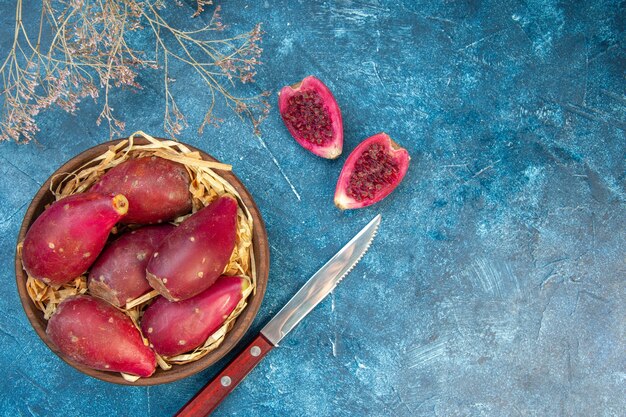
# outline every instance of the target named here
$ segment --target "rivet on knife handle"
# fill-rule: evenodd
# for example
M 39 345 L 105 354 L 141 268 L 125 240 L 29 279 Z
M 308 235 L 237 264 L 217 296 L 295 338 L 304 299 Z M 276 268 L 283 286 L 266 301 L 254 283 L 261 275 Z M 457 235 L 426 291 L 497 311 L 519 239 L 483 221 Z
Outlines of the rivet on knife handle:
M 203 417 L 209 415 L 219 404 L 261 360 L 287 334 L 318 304 L 323 300 L 354 267 L 367 251 L 376 233 L 382 217 L 378 215 L 373 219 L 319 270 L 313 275 L 291 299 L 265 326 L 250 345 L 231 362 L 208 384 L 177 413 L 176 417 Z
M 247 348 L 243 351 L 231 362 L 208 384 L 177 413 L 175 417 L 204 417 L 210 414 L 221 402 L 244 378 L 265 356 L 274 346 L 260 333 Z

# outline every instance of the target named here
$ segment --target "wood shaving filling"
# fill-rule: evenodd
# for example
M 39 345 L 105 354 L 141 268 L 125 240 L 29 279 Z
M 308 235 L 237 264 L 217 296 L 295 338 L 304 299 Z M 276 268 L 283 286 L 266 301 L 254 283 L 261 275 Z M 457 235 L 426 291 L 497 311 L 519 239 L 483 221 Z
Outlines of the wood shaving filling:
M 236 319 L 247 306 L 248 297 L 256 292 L 256 272 L 252 242 L 253 232 L 253 218 L 236 189 L 213 170 L 231 171 L 231 165 L 203 160 L 199 152 L 192 151 L 183 144 L 173 141 L 160 141 L 143 132 L 139 131 L 115 145 L 110 146 L 108 150 L 71 173 L 62 173 L 52 178 L 50 190 L 57 201 L 67 196 L 87 191 L 106 171 L 131 158 L 156 156 L 178 162 L 185 166 L 191 178 L 190 190 L 193 204 L 192 214 L 222 195 L 231 195 L 238 200 L 236 245 L 223 274 L 243 276 L 250 284 L 244 292 L 240 302 L 218 330 L 208 337 L 205 343 L 189 353 L 168 357 L 157 355 L 157 365 L 166 372 L 174 365 L 180 365 L 196 361 L 220 346 L 226 335 L 233 327 Z M 28 275 L 26 286 L 28 294 L 37 308 L 42 311 L 46 320 L 50 318 L 60 303 L 66 298 L 81 294 L 89 294 L 87 286 L 87 273 L 61 286 L 48 285 Z M 122 311 L 129 316 L 141 333 L 139 324 L 144 310 L 159 293 L 155 290 L 127 303 Z M 134 138 L 138 136 L 145 138 L 149 143 L 144 145 L 134 144 Z M 122 373 L 122 377 L 129 382 L 135 382 L 139 377 Z M 191 214 L 179 217 L 170 223 L 178 225 Z M 23 243 L 19 242 L 17 249 L 18 256 L 21 257 Z M 149 345 L 148 340 L 142 335 L 145 346 Z M 111 234 L 119 233 L 116 227 Z

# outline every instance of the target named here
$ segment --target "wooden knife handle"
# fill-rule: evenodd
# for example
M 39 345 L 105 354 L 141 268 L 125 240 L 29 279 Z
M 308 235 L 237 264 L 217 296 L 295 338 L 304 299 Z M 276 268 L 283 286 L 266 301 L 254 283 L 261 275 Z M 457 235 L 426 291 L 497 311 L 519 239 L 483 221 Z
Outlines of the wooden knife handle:
M 237 356 L 210 382 L 197 393 L 186 405 L 181 408 L 175 416 L 178 417 L 204 417 L 209 415 L 221 402 L 265 356 L 274 346 L 260 333 L 249 346 Z

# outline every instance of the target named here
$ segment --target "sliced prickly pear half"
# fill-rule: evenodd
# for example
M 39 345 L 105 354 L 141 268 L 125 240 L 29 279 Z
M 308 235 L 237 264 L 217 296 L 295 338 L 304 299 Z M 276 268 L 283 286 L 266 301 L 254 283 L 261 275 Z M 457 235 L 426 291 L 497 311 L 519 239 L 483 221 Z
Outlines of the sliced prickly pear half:
M 127 215 L 123 220 L 124 223 L 132 223 L 145 224 L 166 222 L 191 211 L 192 207 L 191 195 L 189 191 L 190 177 L 185 167 L 180 163 L 153 156 L 128 160 L 107 171 L 90 190 L 107 194 L 122 194 L 126 196 L 130 206 Z
M 172 302 L 163 297 L 158 297 L 156 301 L 147 308 L 143 316 L 141 324 L 142 332 L 148 339 L 152 348 L 158 353 L 165 356 L 175 356 L 192 350 L 205 343 L 209 336 L 217 330 L 236 307 L 249 284 L 245 278 L 230 276 L 221 276 L 212 286 L 194 297 L 178 302 Z
M 48 322 L 46 332 L 50 339 L 60 352 L 79 364 L 98 370 L 120 372 L 147 378 L 154 373 L 156 365 L 155 353 L 144 343 L 142 336 L 129 317 L 106 302 L 97 298 L 83 295 L 69 298 L 60 303 L 57 309 Z
M 174 230 L 175 226 L 168 224 L 163 225 L 147 226 L 124 234 L 107 247 L 103 251 L 91 268 L 88 280 L 88 287 L 91 294 L 101 298 L 116 306 L 120 307 L 152 290 L 146 278 L 146 268 L 151 256 L 167 235 Z
M 406 173 L 409 165 L 410 157 L 406 149 L 402 148 L 385 133 L 379 133 L 361 142 L 348 157 L 340 174 L 336 188 L 334 200 L 336 205 L 341 209 L 354 209 L 369 206 L 381 200 L 391 193 L 400 184 Z
M 27 232 L 23 245 L 22 258 L 24 268 L 29 275 L 48 284 L 59 285 L 68 282 L 87 271 L 102 250 L 113 227 L 128 211 L 128 200 L 122 195 L 109 196 L 98 193 L 85 193 L 70 196 L 55 202 L 38 217 Z
M 341 154 L 343 145 L 343 129 L 341 112 L 333 95 L 327 86 L 314 76 L 308 76 L 295 85 L 283 87 L 279 94 L 279 110 L 283 120 L 290 133 L 299 144 L 316 155 L 329 159 L 335 159 Z
M 179 301 L 193 297 L 211 286 L 223 272 L 228 263 L 235 246 L 237 211 L 238 206 L 236 200 L 229 196 L 222 196 L 186 219 L 173 231 L 167 236 L 151 257 L 147 267 L 147 278 L 151 286 L 170 301 Z

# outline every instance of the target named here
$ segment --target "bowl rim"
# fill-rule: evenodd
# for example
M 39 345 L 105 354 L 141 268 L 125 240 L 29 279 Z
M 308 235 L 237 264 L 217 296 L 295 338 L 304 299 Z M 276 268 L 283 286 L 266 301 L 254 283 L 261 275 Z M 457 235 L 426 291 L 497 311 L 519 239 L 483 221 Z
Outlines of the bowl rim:
M 46 333 L 47 322 L 43 317 L 43 313 L 35 307 L 26 289 L 26 275 L 16 249 L 15 256 L 15 264 L 16 284 L 23 309 L 33 329 L 50 350 L 65 362 L 82 373 L 104 381 L 122 385 L 139 386 L 149 386 L 174 382 L 200 372 L 217 362 L 230 352 L 241 340 L 251 325 L 259 310 L 266 290 L 269 273 L 269 246 L 265 226 L 259 209 L 248 190 L 237 176 L 231 171 L 218 171 L 221 176 L 235 188 L 253 217 L 254 227 L 252 244 L 254 253 L 257 276 L 257 291 L 249 296 L 248 304 L 237 319 L 219 347 L 196 361 L 181 365 L 172 365 L 172 369 L 164 371 L 157 366 L 155 374 L 147 378 L 141 378 L 134 382 L 127 381 L 118 373 L 95 370 L 73 361 L 58 350 L 52 343 Z M 25 213 L 17 238 L 16 246 L 24 240 L 26 232 L 43 210 L 44 205 L 54 200 L 50 188 L 51 183 L 61 178 L 61 174 L 71 173 L 95 157 L 107 151 L 110 147 L 128 139 L 128 137 L 105 142 L 89 148 L 74 156 L 53 172 L 36 193 Z M 220 162 L 208 153 L 181 141 L 177 142 L 200 154 L 203 159 L 214 162 Z M 134 137 L 133 144 L 149 144 L 147 139 Z M 162 142 L 170 139 L 154 138 Z

